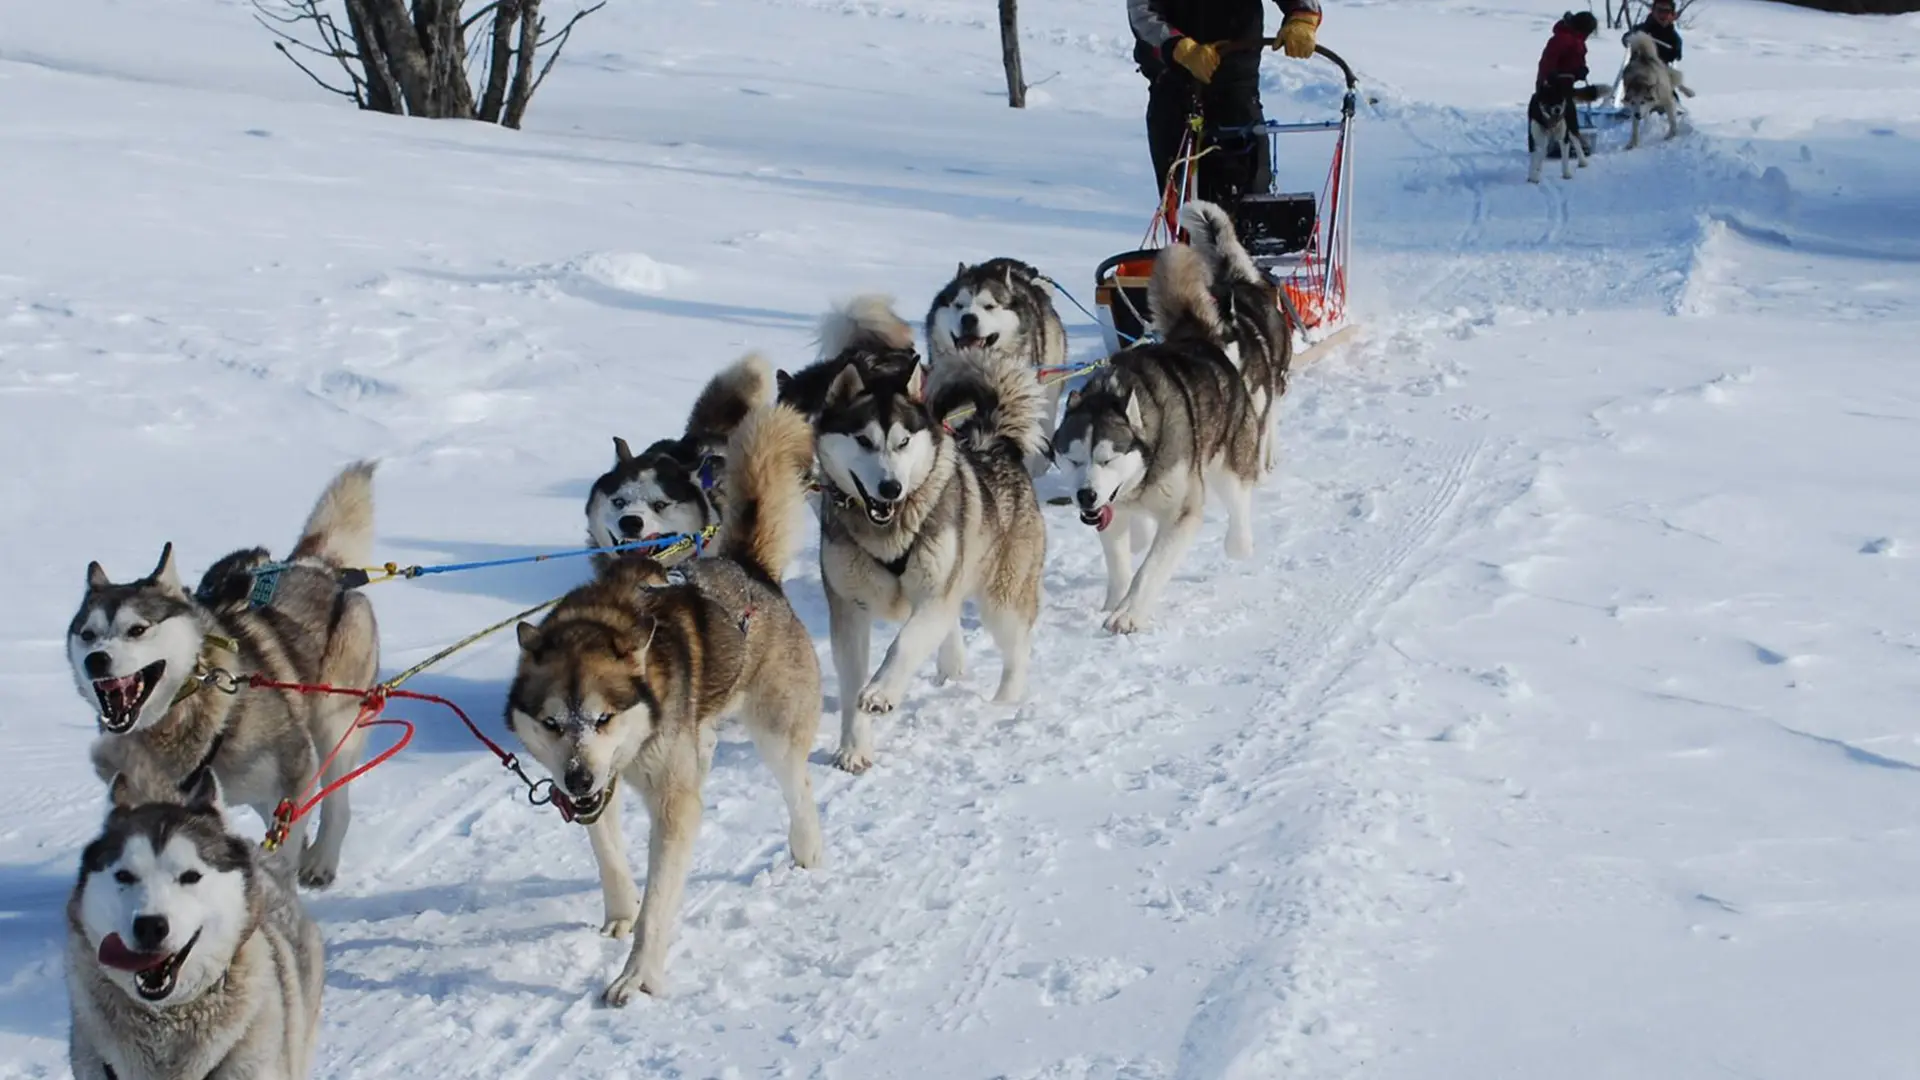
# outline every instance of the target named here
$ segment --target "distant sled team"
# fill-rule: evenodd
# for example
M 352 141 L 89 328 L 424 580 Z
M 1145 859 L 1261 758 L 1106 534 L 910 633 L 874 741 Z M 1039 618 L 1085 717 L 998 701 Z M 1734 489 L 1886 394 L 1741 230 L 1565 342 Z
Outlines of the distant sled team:
M 834 765 L 860 774 L 877 760 L 873 720 L 898 710 L 928 660 L 943 684 L 966 674 L 962 611 L 970 600 L 1001 655 L 996 703 L 1027 698 L 1049 543 L 1036 479 L 1056 467 L 1072 482 L 1079 520 L 1098 531 L 1107 564 L 1106 628 L 1124 634 L 1147 628 L 1212 499 L 1226 506 L 1228 555 L 1253 553 L 1252 491 L 1275 466 L 1274 413 L 1291 368 L 1291 330 L 1221 208 L 1195 201 L 1181 215 L 1192 241 L 1164 248 L 1151 275 L 1151 336 L 1078 371 L 1067 367 L 1066 331 L 1038 270 L 1014 259 L 961 266 L 925 313 L 926 360 L 887 296 L 860 295 L 825 314 L 814 361 L 790 373 L 751 353 L 717 373 L 697 397 L 683 431 L 634 449 L 618 436 L 611 465 L 587 490 L 584 513 L 592 577 L 517 628 L 519 655 L 503 711 L 506 725 L 583 828 L 600 870 L 605 935 L 634 938 L 628 962 L 603 993 L 611 1006 L 663 991 L 720 723 L 740 718 L 786 803 L 789 855 L 803 869 L 821 864 L 825 845 L 808 767 L 823 704 L 820 662 L 782 582 L 814 519 L 842 724 Z M 307 1076 L 314 1056 L 324 978 L 322 939 L 298 892 L 335 881 L 350 820 L 347 787 L 364 754 L 363 702 L 378 696 L 379 628 L 356 573 L 373 559 L 373 464 L 350 464 L 327 485 L 285 556 L 249 546 L 222 557 L 189 589 L 169 544 L 144 578 L 118 582 L 93 562 L 66 641 L 76 687 L 99 721 L 91 761 L 108 794 L 105 822 L 83 854 L 67 917 L 72 1067 L 85 1080 Z M 623 785 L 645 806 L 649 829 L 644 890 L 629 865 L 619 806 Z M 284 828 L 284 842 L 248 841 L 226 821 L 237 804 Z M 285 809 L 318 786 L 316 838 Z M 899 626 L 875 668 L 869 647 L 876 618 Z M 676 560 L 647 544 L 691 537 L 695 558 Z M 1087 376 L 1059 408 L 1065 374 Z
M 1668 140 L 1679 136 L 1679 96 L 1695 96 L 1676 67 L 1681 47 L 1672 0 L 1654 0 L 1646 20 L 1623 35 L 1627 53 L 1618 86 L 1587 83 L 1586 40 L 1598 32 L 1598 19 L 1590 12 L 1569 12 L 1554 25 L 1553 33 L 1540 58 L 1534 90 L 1527 103 L 1528 183 L 1539 183 L 1545 158 L 1560 158 L 1562 179 L 1572 179 L 1571 158 L 1586 169 L 1593 143 L 1580 129 L 1579 105 L 1618 96 L 1618 113 L 1631 122 L 1631 130 L 1624 149 L 1639 148 L 1642 124 L 1655 114 L 1666 116 Z

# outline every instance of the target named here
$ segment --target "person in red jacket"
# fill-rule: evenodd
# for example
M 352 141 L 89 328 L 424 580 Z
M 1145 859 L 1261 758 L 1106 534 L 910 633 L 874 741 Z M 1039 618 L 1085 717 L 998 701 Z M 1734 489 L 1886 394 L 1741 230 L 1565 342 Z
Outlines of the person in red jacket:
M 1574 84 L 1587 80 L 1589 74 L 1585 43 L 1598 32 L 1598 18 L 1590 11 L 1565 13 L 1554 25 L 1551 36 L 1541 55 L 1538 66 L 1535 93 L 1560 97 L 1566 104 L 1570 132 L 1590 145 L 1586 135 L 1579 131 L 1577 111 L 1574 107 Z M 1529 152 L 1534 148 L 1529 134 Z

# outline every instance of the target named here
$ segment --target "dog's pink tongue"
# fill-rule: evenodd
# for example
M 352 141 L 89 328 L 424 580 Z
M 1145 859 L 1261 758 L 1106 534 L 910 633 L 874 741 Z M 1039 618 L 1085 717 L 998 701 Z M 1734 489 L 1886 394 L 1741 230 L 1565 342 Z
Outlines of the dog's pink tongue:
M 1096 531 L 1104 531 L 1111 523 L 1113 515 L 1113 510 L 1111 504 L 1100 508 L 1097 512 L 1097 518 Z
M 98 953 L 98 960 L 102 965 L 133 973 L 143 972 L 164 964 L 168 958 L 166 953 L 150 954 L 137 952 L 129 948 L 118 934 L 110 934 L 101 943 Z
M 135 699 L 138 680 L 138 674 L 110 680 L 101 680 L 96 685 L 104 701 L 108 701 L 120 712 L 128 711 Z

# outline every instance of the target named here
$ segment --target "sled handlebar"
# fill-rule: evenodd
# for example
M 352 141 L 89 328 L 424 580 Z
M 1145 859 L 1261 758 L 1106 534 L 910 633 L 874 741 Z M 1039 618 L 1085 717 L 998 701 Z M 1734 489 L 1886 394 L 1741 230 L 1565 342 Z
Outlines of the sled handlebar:
M 1343 114 L 1350 116 L 1355 112 L 1357 91 L 1357 76 L 1349 64 L 1338 54 L 1322 45 L 1316 44 L 1313 54 L 1327 59 L 1340 69 L 1345 80 L 1346 96 L 1343 106 Z M 1215 43 L 1215 49 L 1222 54 L 1264 50 L 1272 44 L 1264 38 L 1256 41 L 1226 41 Z
M 1357 89 L 1357 77 L 1348 63 L 1336 53 L 1322 45 L 1315 44 L 1314 54 L 1326 58 L 1340 68 L 1343 74 L 1347 88 L 1351 90 Z M 1214 47 L 1220 54 L 1228 54 L 1263 50 L 1271 47 L 1271 42 L 1265 39 L 1251 41 L 1224 41 L 1215 43 Z

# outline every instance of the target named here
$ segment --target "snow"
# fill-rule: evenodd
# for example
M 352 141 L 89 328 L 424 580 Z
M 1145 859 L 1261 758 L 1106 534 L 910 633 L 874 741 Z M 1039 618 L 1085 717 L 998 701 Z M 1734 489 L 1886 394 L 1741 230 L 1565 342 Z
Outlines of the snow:
M 1920 1048 L 1905 1005 L 1920 956 L 1920 734 L 1911 717 L 1920 683 L 1915 333 L 1920 330 L 1920 17 L 1846 17 L 1751 0 L 1703 2 L 1687 38 L 1690 130 L 1627 153 L 1610 127 L 1590 168 L 1526 185 L 1522 104 L 1556 4 L 1540 0 L 1351 0 L 1330 4 L 1321 38 L 1362 72 L 1354 236 L 1359 339 L 1300 373 L 1281 410 L 1282 472 L 1259 491 L 1256 556 L 1229 561 L 1214 512 L 1154 631 L 1118 640 L 1100 631 L 1101 557 L 1092 533 L 1055 509 L 1032 699 L 1015 710 L 987 702 L 1000 660 L 977 625 L 961 685 L 917 680 L 902 711 L 876 724 L 878 765 L 857 779 L 831 769 L 838 706 L 811 550 L 788 584 L 818 640 L 828 689 L 814 771 L 829 865 L 789 867 L 778 792 L 737 728 L 719 745 L 667 995 L 611 1012 L 596 1001 L 629 946 L 598 937 L 600 894 L 585 837 L 536 806 L 450 718 L 421 710 L 414 744 L 360 783 L 340 883 L 309 898 L 330 949 L 318 1076 L 1003 1077 L 1009 1080 L 1904 1075 Z M 1026 257 L 1090 303 L 1092 268 L 1145 231 L 1151 188 L 1123 13 L 1113 0 L 1024 5 L 1029 110 L 1006 109 L 991 10 L 957 0 L 625 1 L 584 23 L 518 132 L 366 115 L 329 100 L 269 49 L 244 0 L 70 0 L 10 10 L 0 53 L 0 351 L 0 532 L 15 613 L 0 638 L 0 1078 L 66 1076 L 61 908 L 102 803 L 84 756 L 93 723 L 65 668 L 62 635 L 93 557 L 117 577 L 143 573 L 170 539 L 189 574 L 238 544 L 287 545 L 323 481 L 350 456 L 375 455 L 381 557 L 409 564 L 517 555 L 577 545 L 587 484 L 610 460 L 610 441 L 674 431 L 705 376 L 750 348 L 796 366 L 828 301 L 877 287 L 914 322 L 959 259 Z M 583 578 L 576 559 L 377 586 L 388 673 Z M 514 644 L 501 634 L 410 684 L 458 700 L 495 735 Z M 1267 61 L 1270 115 L 1319 119 L 1339 100 L 1332 67 Z M 1100 349 L 1092 320 L 1065 309 L 1078 356 Z M 1597 78 L 1620 61 L 1616 33 L 1591 44 Z M 629 845 L 644 868 L 643 816 L 629 806 Z

